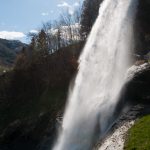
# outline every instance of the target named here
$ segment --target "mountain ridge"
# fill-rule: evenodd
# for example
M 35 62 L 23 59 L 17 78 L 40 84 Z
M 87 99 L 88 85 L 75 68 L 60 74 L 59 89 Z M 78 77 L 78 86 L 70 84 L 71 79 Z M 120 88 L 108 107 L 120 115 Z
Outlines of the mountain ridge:
M 22 49 L 23 47 L 27 47 L 27 44 L 20 42 L 22 41 L 16 40 L 9 40 L 0 38 L 0 64 L 3 65 L 12 65 L 14 62 L 17 55 Z

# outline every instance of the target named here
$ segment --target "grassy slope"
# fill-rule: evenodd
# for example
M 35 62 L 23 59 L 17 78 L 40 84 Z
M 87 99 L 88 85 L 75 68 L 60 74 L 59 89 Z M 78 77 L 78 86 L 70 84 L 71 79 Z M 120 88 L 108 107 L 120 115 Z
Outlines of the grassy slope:
M 125 148 L 123 149 L 128 150 L 150 150 L 150 115 L 146 116 L 137 121 L 137 122 L 129 131 L 128 137 L 126 138 L 128 138 L 125 144 Z

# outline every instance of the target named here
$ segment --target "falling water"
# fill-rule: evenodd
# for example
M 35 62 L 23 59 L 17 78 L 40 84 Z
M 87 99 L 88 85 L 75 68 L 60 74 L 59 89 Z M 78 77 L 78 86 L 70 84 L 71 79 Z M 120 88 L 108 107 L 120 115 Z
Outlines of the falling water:
M 79 69 L 74 85 L 73 89 L 69 92 L 69 99 L 63 121 L 62 130 L 54 147 L 53 150 L 91 150 L 92 148 L 93 142 L 95 142 L 97 133 L 101 135 L 106 132 L 113 120 L 113 114 L 118 101 L 119 94 L 125 82 L 124 76 L 126 71 L 130 64 L 130 58 L 129 53 L 133 50 L 134 46 L 133 27 L 135 12 L 136 12 L 137 0 L 104 0 L 100 8 L 99 15 L 89 37 L 83 52 L 80 57 L 79 62 L 80 62 Z

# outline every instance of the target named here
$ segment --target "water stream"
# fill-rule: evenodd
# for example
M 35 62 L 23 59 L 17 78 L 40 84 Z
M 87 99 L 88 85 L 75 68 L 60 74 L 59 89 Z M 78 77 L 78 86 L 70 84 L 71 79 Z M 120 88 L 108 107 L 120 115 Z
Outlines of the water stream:
M 135 14 L 136 12 L 137 0 L 104 0 L 100 7 L 99 15 L 93 27 L 79 60 L 79 70 L 72 90 L 70 90 L 69 95 L 68 102 L 64 116 L 63 122 L 62 129 L 54 146 L 53 150 L 91 150 L 93 145 L 96 141 L 96 139 L 103 135 L 108 129 L 110 125 L 114 120 L 113 113 L 114 115 L 115 108 L 118 102 L 120 93 L 121 90 L 126 81 L 124 76 L 130 64 L 131 60 L 129 54 L 134 48 L 134 40 L 133 27 Z

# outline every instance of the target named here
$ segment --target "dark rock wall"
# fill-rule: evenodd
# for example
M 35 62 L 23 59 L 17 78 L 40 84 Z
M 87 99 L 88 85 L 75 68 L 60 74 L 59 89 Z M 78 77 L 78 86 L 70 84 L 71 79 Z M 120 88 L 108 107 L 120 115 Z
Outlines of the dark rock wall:
M 149 79 L 150 75 L 150 65 L 146 68 L 148 69 L 141 70 L 143 71 L 138 72 L 134 75 L 133 79 L 132 79 L 124 86 L 122 98 L 126 101 L 128 101 L 130 103 L 134 103 L 139 104 L 137 103 L 144 104 L 150 104 L 150 77 Z
M 135 22 L 135 39 L 136 43 L 135 52 L 137 54 L 144 55 L 150 51 L 150 0 L 139 0 L 139 6 L 138 4 L 137 14 Z M 89 33 L 91 29 L 93 24 L 94 24 L 96 17 L 97 19 L 99 8 L 99 6 L 103 0 L 95 0 L 93 1 L 89 0 L 85 0 L 83 5 L 83 9 L 81 23 L 83 32 L 87 32 L 87 34 Z M 92 16 L 92 20 L 91 18 Z
M 139 54 L 143 55 L 150 51 L 150 0 L 139 0 L 139 4 L 138 7 L 136 20 L 135 27 L 135 31 L 136 45 L 135 52 Z

